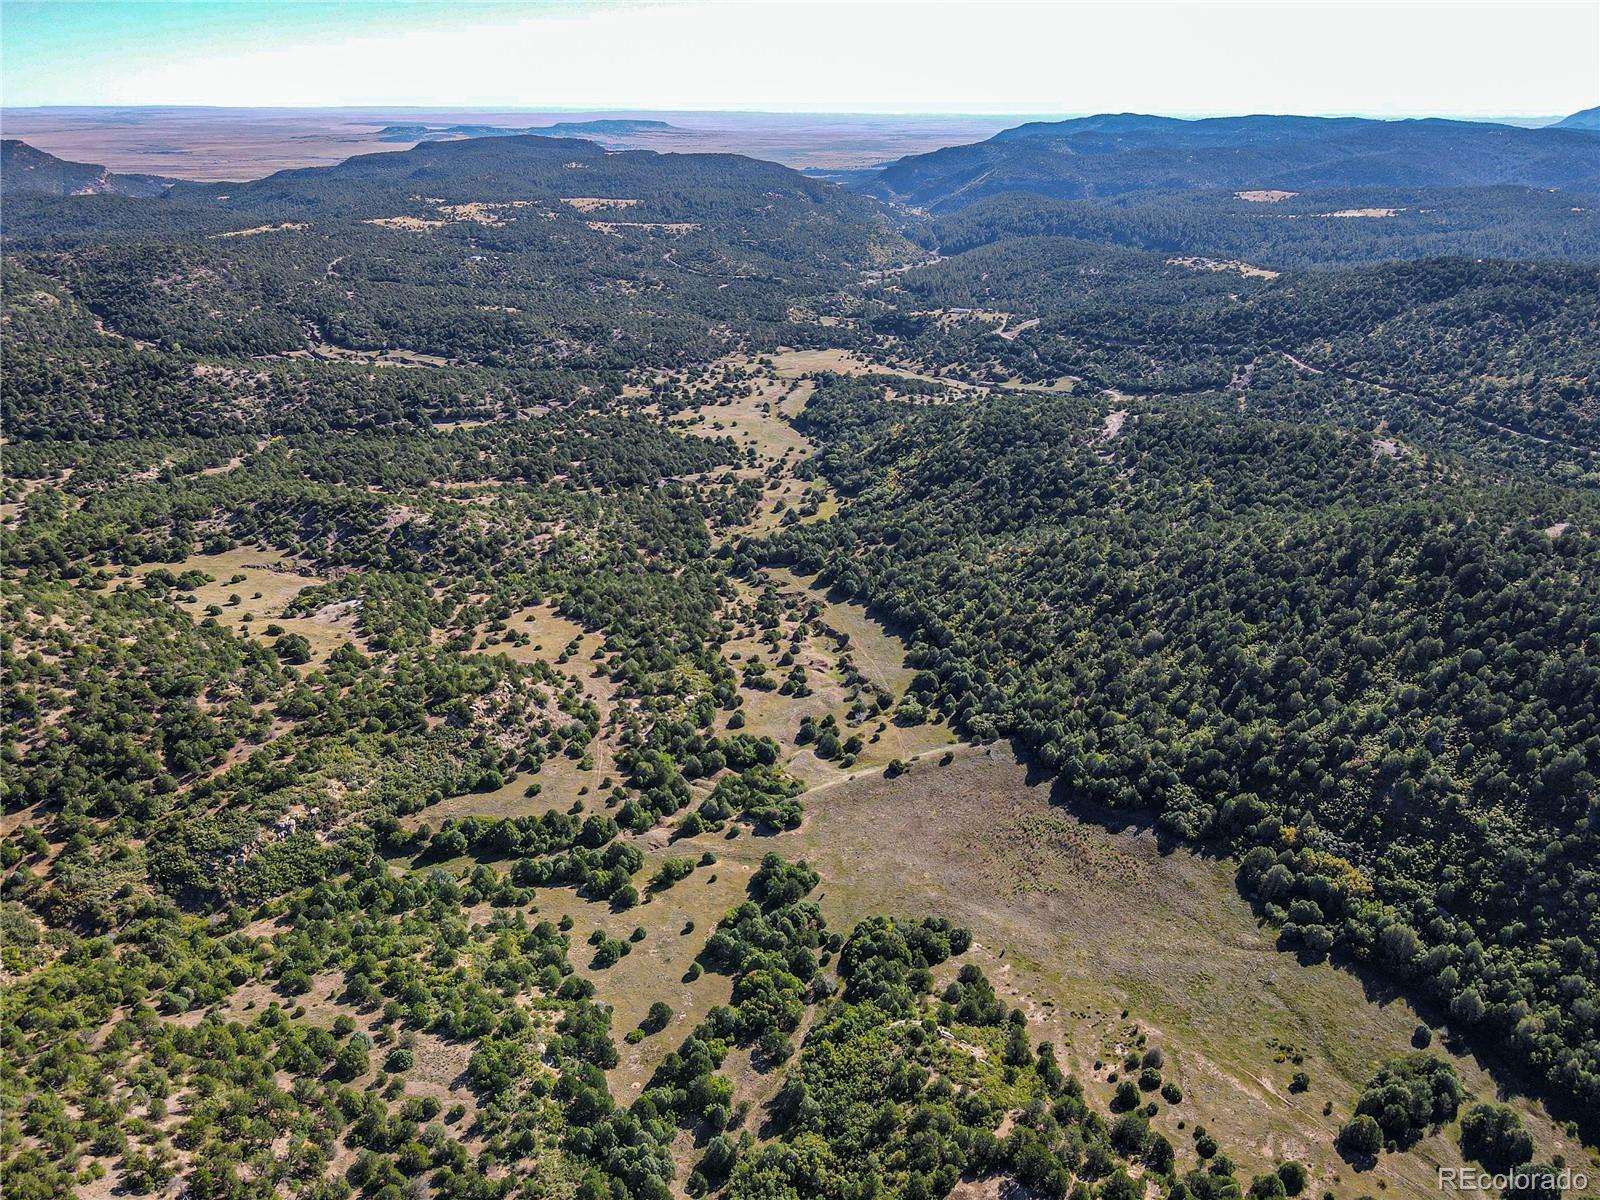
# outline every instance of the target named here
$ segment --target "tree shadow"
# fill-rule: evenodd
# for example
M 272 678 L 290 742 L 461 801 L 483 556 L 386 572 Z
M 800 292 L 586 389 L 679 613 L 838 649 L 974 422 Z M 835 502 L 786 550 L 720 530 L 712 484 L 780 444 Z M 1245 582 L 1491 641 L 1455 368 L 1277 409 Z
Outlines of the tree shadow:
M 1376 1167 L 1378 1160 L 1377 1154 L 1365 1151 L 1358 1151 L 1336 1144 L 1336 1151 L 1341 1159 L 1355 1171 L 1359 1173 L 1372 1170 Z
M 1456 1027 L 1446 1028 L 1451 1017 L 1446 1007 L 1417 989 L 1408 987 L 1379 964 L 1357 959 L 1336 946 L 1322 956 L 1285 940 L 1280 933 L 1276 941 L 1277 949 L 1293 954 L 1302 966 L 1325 961 L 1358 980 L 1365 1000 L 1382 1008 L 1398 1001 L 1409 1004 L 1452 1054 L 1469 1058 L 1492 1078 L 1499 1099 L 1523 1097 L 1540 1101 L 1557 1121 L 1573 1120 L 1582 1136 L 1591 1140 L 1600 1135 L 1600 1112 L 1590 1111 L 1576 1101 L 1555 1093 L 1509 1055 L 1503 1042 L 1495 1043 L 1492 1031 L 1470 1032 Z M 1209 861 L 1237 863 L 1237 858 L 1228 848 L 1208 840 L 1189 840 L 1165 830 L 1152 807 L 1114 808 L 1076 793 L 1060 780 L 1059 774 L 1044 764 L 1017 738 L 1009 740 L 1014 757 L 1024 766 L 1029 787 L 1049 786 L 1049 803 L 1081 821 L 1114 835 L 1153 836 L 1158 852 L 1165 856 L 1181 849 Z M 1262 928 L 1271 928 L 1263 902 L 1240 891 Z

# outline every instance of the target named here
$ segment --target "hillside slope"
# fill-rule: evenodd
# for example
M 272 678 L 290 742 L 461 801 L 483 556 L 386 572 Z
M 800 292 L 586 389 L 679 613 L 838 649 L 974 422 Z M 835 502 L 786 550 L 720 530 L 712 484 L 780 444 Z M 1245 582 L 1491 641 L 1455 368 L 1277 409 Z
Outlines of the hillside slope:
M 1576 129 L 1590 131 L 1600 131 L 1600 106 L 1596 106 L 1573 113 L 1556 124 L 1555 128 L 1568 129 Z
M 17 139 L 5 139 L 0 145 L 0 194 L 57 197 L 85 195 L 159 196 L 174 182 L 161 176 L 136 174 L 114 174 L 102 165 L 72 162 L 58 158 Z
M 1203 189 L 1305 190 L 1356 187 L 1464 187 L 1508 184 L 1582 191 L 1600 191 L 1600 156 L 1579 129 L 1532 129 L 1445 120 L 1384 121 L 1350 118 L 1250 116 L 1191 121 L 1126 114 L 1027 124 L 1001 133 L 987 141 L 900 159 L 875 175 L 861 174 L 852 182 L 875 195 L 934 210 L 958 208 L 987 196 L 1018 190 L 1069 199 L 1112 197 L 1134 192 Z
M 13 249 L 69 251 L 80 296 L 112 329 L 147 342 L 174 342 L 208 353 L 403 352 L 489 366 L 556 360 L 567 366 L 614 367 L 723 352 L 750 337 L 777 337 L 796 302 L 837 291 L 865 268 L 896 265 L 915 253 L 872 202 L 775 164 L 731 155 L 662 155 L 647 151 L 611 153 L 588 141 L 519 136 L 421 144 L 411 151 L 360 156 L 333 167 L 286 171 L 248 184 L 177 184 L 158 200 L 133 201 L 101 197 L 22 203 L 8 210 L 8 240 Z

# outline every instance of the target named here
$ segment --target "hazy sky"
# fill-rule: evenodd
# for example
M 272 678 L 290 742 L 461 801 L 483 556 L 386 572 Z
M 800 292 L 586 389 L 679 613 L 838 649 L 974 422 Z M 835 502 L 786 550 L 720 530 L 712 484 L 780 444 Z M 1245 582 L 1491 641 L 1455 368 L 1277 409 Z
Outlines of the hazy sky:
M 2 0 L 0 99 L 9 104 L 381 105 L 1062 114 L 1128 110 L 1180 114 L 1260 112 L 1550 116 L 1600 103 L 1600 3 L 1381 3 L 1275 0 L 1271 3 L 1145 2 L 1096 3 L 746 2 L 355 2 Z

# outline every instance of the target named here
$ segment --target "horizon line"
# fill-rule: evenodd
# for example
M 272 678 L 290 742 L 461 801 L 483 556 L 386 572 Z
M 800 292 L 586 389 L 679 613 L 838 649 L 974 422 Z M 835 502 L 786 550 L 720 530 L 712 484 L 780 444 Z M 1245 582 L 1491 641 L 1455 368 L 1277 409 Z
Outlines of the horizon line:
M 403 112 L 456 112 L 552 114 L 608 113 L 647 113 L 689 115 L 735 115 L 791 117 L 936 118 L 1070 120 L 1098 116 L 1145 116 L 1181 120 L 1201 120 L 1231 117 L 1280 116 L 1325 119 L 1360 119 L 1389 122 L 1411 120 L 1456 120 L 1474 122 L 1560 120 L 1590 109 L 1577 109 L 1570 112 L 1487 112 L 1415 111 L 1404 113 L 1378 113 L 1362 110 L 1326 110 L 1317 112 L 1218 110 L 1161 111 L 1132 109 L 983 111 L 956 109 L 911 109 L 907 110 L 770 108 L 752 107 L 701 108 L 511 104 L 391 103 L 376 102 L 338 105 L 249 105 L 172 102 L 125 104 L 63 103 L 37 104 L 0 104 L 0 112 L 107 111 L 323 112 L 336 113 Z

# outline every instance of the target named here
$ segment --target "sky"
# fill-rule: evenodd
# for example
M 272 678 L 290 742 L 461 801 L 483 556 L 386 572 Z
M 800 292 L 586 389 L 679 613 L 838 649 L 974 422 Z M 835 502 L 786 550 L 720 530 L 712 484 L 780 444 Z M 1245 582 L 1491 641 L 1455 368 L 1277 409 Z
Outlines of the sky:
M 245 0 L 174 3 L 167 0 L 0 0 L 0 101 L 7 106 L 61 105 L 366 106 L 703 110 L 794 112 L 1056 114 L 1133 111 L 1186 115 L 1251 112 L 1396 116 L 1552 116 L 1600 104 L 1600 3 L 1494 3 L 1277 0 L 1269 3 L 1133 0 L 1112 3 L 733 0 L 546 0 L 542 2 Z

